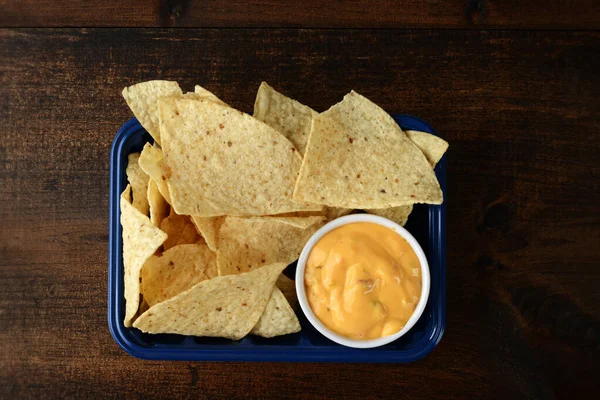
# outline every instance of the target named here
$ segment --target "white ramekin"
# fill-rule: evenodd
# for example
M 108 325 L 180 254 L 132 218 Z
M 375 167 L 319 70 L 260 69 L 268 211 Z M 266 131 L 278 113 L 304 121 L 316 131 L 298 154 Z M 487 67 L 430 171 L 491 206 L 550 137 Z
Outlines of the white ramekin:
M 397 340 L 413 327 L 423 313 L 428 299 L 430 288 L 430 274 L 427 259 L 421 247 L 413 236 L 405 229 L 391 220 L 378 216 L 367 214 L 353 214 L 338 218 L 326 224 L 313 234 L 304 247 L 297 264 L 295 279 L 296 291 L 300 305 L 309 322 L 323 335 L 333 341 L 345 346 L 357 348 L 371 348 L 381 346 Z M 305 289 L 304 275 L 307 259 L 314 245 L 325 235 L 329 232 L 343 225 L 361 222 L 374 223 L 392 229 L 406 240 L 412 248 L 417 256 L 421 265 L 422 289 L 420 298 L 414 312 L 405 325 L 400 331 L 394 334 L 380 338 L 367 340 L 356 340 L 337 334 L 325 326 L 314 314 L 308 302 Z

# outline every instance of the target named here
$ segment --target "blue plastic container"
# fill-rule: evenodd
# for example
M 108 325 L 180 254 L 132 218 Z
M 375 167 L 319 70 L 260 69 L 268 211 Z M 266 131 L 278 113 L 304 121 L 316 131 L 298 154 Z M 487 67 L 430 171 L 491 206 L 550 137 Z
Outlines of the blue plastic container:
M 128 121 L 119 131 L 114 139 L 111 154 L 108 289 L 108 322 L 111 333 L 118 345 L 131 355 L 144 359 L 167 360 L 226 361 L 348 362 L 401 363 L 415 361 L 430 353 L 443 337 L 446 320 L 446 284 L 445 205 L 416 205 L 405 227 L 418 240 L 427 256 L 431 275 L 431 289 L 427 306 L 419 321 L 408 333 L 393 343 L 375 349 L 357 349 L 344 347 L 325 338 L 310 325 L 299 309 L 298 314 L 302 329 L 299 333 L 268 339 L 250 335 L 238 341 L 216 338 L 204 338 L 165 334 L 156 335 L 146 334 L 134 328 L 126 328 L 123 323 L 125 311 L 122 250 L 122 235 L 120 221 L 119 198 L 126 185 L 126 175 L 127 157 L 129 153 L 141 151 L 145 143 L 153 140 L 135 118 Z M 417 130 L 436 134 L 432 127 L 421 119 L 407 115 L 397 115 L 393 117 L 404 130 Z M 437 165 L 435 171 L 443 192 L 446 193 L 445 156 Z M 284 272 L 293 279 L 295 263 Z

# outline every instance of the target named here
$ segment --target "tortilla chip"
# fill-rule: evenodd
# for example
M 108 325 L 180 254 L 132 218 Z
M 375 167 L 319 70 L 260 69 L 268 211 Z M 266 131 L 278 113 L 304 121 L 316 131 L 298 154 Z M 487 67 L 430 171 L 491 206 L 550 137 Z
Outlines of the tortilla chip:
M 162 220 L 168 216 L 170 211 L 170 206 L 159 191 L 158 186 L 154 180 L 149 179 L 148 186 L 147 197 L 149 205 L 150 219 L 156 226 L 160 227 Z
M 179 240 L 180 239 L 187 224 L 190 222 L 188 217 L 179 215 L 175 213 L 171 213 L 168 217 L 162 220 L 160 228 L 164 232 L 168 235 L 168 239 L 164 242 L 163 247 L 165 251 L 177 245 Z
M 405 133 L 423 153 L 426 157 L 432 167 L 435 167 L 444 154 L 448 147 L 448 143 L 442 139 L 434 135 L 428 133 L 417 131 L 410 131 L 405 131 Z M 413 208 L 411 204 L 410 206 L 402 206 L 383 209 L 369 209 L 365 211 L 371 214 L 378 215 L 389 219 L 397 223 L 402 226 L 404 226 Z
M 282 273 L 277 280 L 276 285 L 281 291 L 285 297 L 292 309 L 297 310 L 299 306 L 295 285 L 295 281 L 289 278 Z
M 175 246 L 158 256 L 151 256 L 144 264 L 141 272 L 142 280 L 142 294 L 150 307 L 177 295 L 189 289 L 197 283 L 217 276 L 216 255 L 204 244 L 187 244 Z
M 188 222 L 185 226 L 182 232 L 180 237 L 177 242 L 177 245 L 189 244 L 198 243 L 200 240 L 200 243 L 204 243 L 201 237 L 198 233 L 195 226 L 192 222 Z
M 367 99 L 355 92 L 345 96 L 343 101 L 313 119 L 313 123 L 302 166 L 294 191 L 294 200 L 323 204 L 333 207 L 367 209 L 392 207 L 417 203 L 441 204 L 443 195 L 435 175 L 423 153 L 412 143 L 389 114 Z
M 424 132 L 409 130 L 404 132 L 423 153 L 433 168 L 436 165 L 442 157 L 448 148 L 449 144 L 444 140 L 432 134 Z
M 162 170 L 158 162 L 163 159 L 164 156 L 161 149 L 146 142 L 142 151 L 138 162 L 141 168 L 156 184 L 161 194 L 168 204 L 171 204 L 170 196 L 166 180 L 163 176 Z
M 290 305 L 280 290 L 276 287 L 274 287 L 268 302 L 263 313 L 257 323 L 249 333 L 267 338 L 299 332 L 301 329 L 299 321 Z
M 130 196 L 131 190 L 129 184 L 121 196 L 120 204 L 123 245 L 124 279 L 124 294 L 126 302 L 126 309 L 124 323 L 125 327 L 130 327 L 138 310 L 140 298 L 140 272 L 144 263 L 161 245 L 167 239 L 167 235 L 159 229 L 150 221 L 148 217 L 139 212 L 130 202 Z
M 304 229 L 280 221 L 276 218 L 268 217 L 255 217 L 247 218 L 227 217 L 219 232 L 219 242 L 217 254 L 217 262 L 219 275 L 237 274 L 249 271 L 277 262 L 289 264 L 298 258 L 305 244 L 311 236 L 324 222 L 308 217 L 314 224 Z
M 302 156 L 304 154 L 309 135 L 312 118 L 319 114 L 309 107 L 298 102 L 276 91 L 265 82 L 262 82 L 258 91 L 254 106 L 254 117 L 264 122 L 288 138 Z
M 406 206 L 402 206 L 383 209 L 376 209 L 364 210 L 371 214 L 381 216 L 391 220 L 402 226 L 404 226 L 413 208 L 413 205 Z
M 172 206 L 180 214 L 208 217 L 223 215 L 247 216 L 252 215 L 268 215 L 303 210 L 321 210 L 320 206 L 299 203 L 291 199 L 294 183 L 301 164 L 301 157 L 290 142 L 283 136 L 269 126 L 242 112 L 208 101 L 181 100 L 169 98 L 159 100 L 160 127 L 163 137 L 163 169 L 169 188 Z
M 434 135 L 428 133 L 417 131 L 405 131 L 406 134 L 424 154 L 432 167 L 435 167 L 444 154 L 448 147 L 448 143 L 442 139 Z M 381 216 L 389 219 L 397 223 L 402 226 L 404 226 L 413 208 L 412 206 L 400 206 L 384 209 L 374 209 L 366 210 L 368 213 Z
M 196 96 L 189 96 L 189 98 L 192 98 L 212 101 L 220 105 L 229 106 L 221 100 L 215 95 L 213 93 L 198 85 L 196 85 L 195 88 L 195 93 L 193 93 Z M 186 95 L 191 95 L 192 93 L 186 93 Z
M 225 220 L 225 217 L 205 217 L 191 216 L 192 221 L 196 227 L 197 230 L 202 236 L 211 250 L 217 252 L 219 230 L 221 226 Z
M 133 326 L 147 333 L 169 333 L 198 336 L 224 337 L 236 340 L 240 339 L 247 335 L 259 320 L 269 299 L 276 279 L 287 264 L 281 263 L 270 265 L 245 274 L 216 277 L 212 279 L 199 282 L 191 288 L 170 299 L 157 304 L 139 317 Z
M 160 144 L 159 120 L 158 116 L 157 101 L 160 98 L 173 96 L 182 97 L 182 91 L 177 82 L 154 80 L 152 81 L 143 82 L 135 85 L 124 88 L 122 94 L 130 108 L 140 123 L 150 134 L 156 142 Z
M 148 175 L 139 167 L 138 161 L 141 153 L 132 153 L 128 155 L 128 164 L 126 168 L 126 174 L 132 189 L 133 195 L 133 206 L 137 208 L 142 214 L 147 215 L 149 210 L 149 206 L 147 197 Z

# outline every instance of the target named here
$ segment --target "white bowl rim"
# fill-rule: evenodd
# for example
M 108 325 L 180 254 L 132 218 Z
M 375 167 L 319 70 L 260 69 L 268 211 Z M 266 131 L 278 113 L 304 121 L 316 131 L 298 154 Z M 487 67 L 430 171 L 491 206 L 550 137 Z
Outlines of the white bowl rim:
M 408 332 L 416 323 L 423 313 L 428 300 L 430 289 L 430 272 L 426 256 L 418 242 L 405 228 L 386 218 L 370 214 L 352 214 L 330 221 L 313 234 L 304 247 L 298 261 L 295 276 L 295 285 L 300 306 L 307 319 L 322 335 L 337 343 L 348 347 L 359 348 L 375 348 L 393 342 Z M 304 282 L 304 274 L 308 257 L 314 246 L 323 236 L 335 229 L 344 225 L 363 222 L 374 223 L 392 229 L 407 241 L 417 256 L 421 265 L 422 285 L 421 297 L 413 313 L 403 328 L 395 334 L 379 338 L 366 340 L 354 340 L 336 333 L 325 326 L 314 314 L 307 300 Z

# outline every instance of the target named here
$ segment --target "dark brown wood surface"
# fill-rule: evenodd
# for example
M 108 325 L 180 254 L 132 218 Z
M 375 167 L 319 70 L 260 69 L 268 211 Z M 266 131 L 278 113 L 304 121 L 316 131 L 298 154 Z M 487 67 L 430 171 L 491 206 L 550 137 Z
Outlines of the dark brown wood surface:
M 158 27 L 171 26 L 204 27 L 291 27 L 396 28 L 419 27 L 451 28 L 480 27 L 490 28 L 497 27 L 523 29 L 532 28 L 555 29 L 600 29 L 600 7 L 596 0 L 364 0 L 166 0 L 0 0 L 0 26 L 21 27 Z
M 600 33 L 568 31 L 216 29 L 0 29 L 0 398 L 126 397 L 277 398 L 529 398 L 581 398 L 596 386 L 600 348 L 599 111 Z M 261 80 L 322 111 L 354 88 L 393 113 L 411 113 L 427 120 L 448 140 L 447 241 L 447 330 L 439 346 L 426 359 L 406 365 L 149 362 L 130 357 L 114 343 L 107 326 L 107 243 L 109 150 L 116 131 L 131 115 L 119 93 L 125 85 L 154 78 L 178 80 L 187 91 L 200 83 L 237 108 L 250 111 Z

